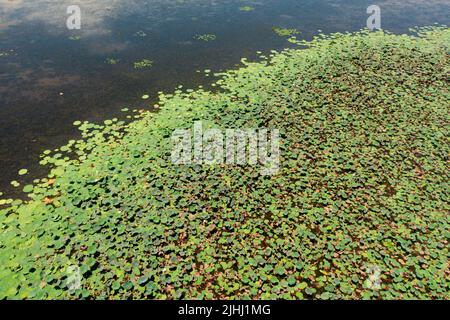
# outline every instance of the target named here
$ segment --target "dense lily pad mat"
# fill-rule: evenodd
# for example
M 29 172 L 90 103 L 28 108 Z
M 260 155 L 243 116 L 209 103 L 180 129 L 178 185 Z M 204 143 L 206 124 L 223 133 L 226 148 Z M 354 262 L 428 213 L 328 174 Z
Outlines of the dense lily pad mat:
M 28 202 L 5 200 L 7 207 L 0 211 L 0 297 L 37 299 L 42 298 L 277 298 L 293 299 L 314 298 L 449 298 L 449 101 L 449 62 L 450 32 L 448 28 L 424 29 L 416 36 L 401 36 L 382 33 L 339 34 L 315 39 L 303 50 L 286 50 L 258 63 L 244 62 L 246 67 L 224 74 L 219 82 L 220 92 L 212 93 L 200 89 L 160 96 L 160 111 L 155 113 L 142 112 L 130 125 L 114 119 L 99 125 L 77 122 L 84 135 L 83 141 L 72 141 L 52 154 L 44 153 L 41 163 L 54 166 L 49 176 L 36 185 L 26 187 L 32 200 Z M 170 161 L 170 138 L 174 129 L 191 127 L 196 119 L 217 128 L 278 128 L 281 134 L 281 168 L 276 176 L 261 176 L 258 166 L 175 166 Z M 82 275 L 81 288 L 73 292 L 67 290 L 67 274 L 69 266 L 79 266 Z M 380 270 L 380 287 L 369 285 L 373 270 Z

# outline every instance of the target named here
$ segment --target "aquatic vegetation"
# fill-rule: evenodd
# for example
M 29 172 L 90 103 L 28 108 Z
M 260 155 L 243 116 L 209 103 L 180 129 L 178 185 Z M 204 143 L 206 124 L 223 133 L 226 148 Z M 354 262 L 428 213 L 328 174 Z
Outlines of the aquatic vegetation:
M 278 35 L 283 37 L 288 36 L 293 36 L 301 33 L 296 29 L 294 28 L 289 29 L 287 28 L 273 27 L 272 30 Z
M 137 32 L 136 31 L 135 36 L 140 37 L 145 37 L 148 35 L 143 31 L 141 30 Z
M 112 58 L 107 58 L 105 61 L 105 63 L 111 65 L 115 65 L 119 63 L 120 61 L 120 59 Z
M 74 41 L 77 41 L 81 39 L 81 36 L 77 36 L 79 35 L 75 36 L 71 36 L 67 39 Z
M 23 192 L 26 193 L 32 192 L 33 188 L 34 188 L 33 185 L 26 185 L 25 187 L 24 185 Z
M 238 9 L 241 11 L 245 11 L 247 12 L 255 10 L 255 8 L 251 6 L 242 6 Z
M 149 99 L 150 96 L 146 94 L 142 96 L 142 99 L 145 100 Z
M 201 35 L 195 35 L 194 38 L 196 40 L 203 41 L 207 42 L 216 40 L 216 35 L 212 34 L 203 34 Z
M 20 169 L 18 172 L 19 175 L 24 175 L 28 173 L 28 170 L 26 169 Z
M 134 62 L 134 68 L 137 69 L 143 69 L 150 68 L 152 67 L 154 62 L 152 60 L 146 59 L 142 59 L 142 60 Z
M 11 181 L 11 185 L 14 187 L 19 187 L 20 185 L 20 183 L 19 182 L 14 180 L 15 181 Z
M 150 299 L 211 298 L 300 299 L 371 299 L 450 298 L 448 289 L 449 183 L 449 66 L 450 30 L 445 27 L 420 31 L 418 37 L 374 32 L 321 36 L 302 44 L 307 50 L 287 49 L 261 62 L 243 62 L 246 67 L 224 73 L 217 82 L 218 91 L 176 89 L 172 94 L 159 93 L 159 113 L 122 110 L 137 120 L 129 123 L 114 119 L 98 124 L 77 122 L 83 138 L 70 141 L 56 151 L 43 153 L 42 159 L 51 169 L 48 176 L 36 184 L 24 187 L 29 194 L 30 201 L 1 199 L 0 222 L 0 298 L 42 299 L 47 298 L 110 299 L 143 298 Z M 176 129 L 188 129 L 199 119 L 210 128 L 278 128 L 282 137 L 280 173 L 274 176 L 262 176 L 256 166 L 173 165 L 170 160 L 172 131 Z M 80 268 L 81 285 L 69 291 L 67 279 L 74 266 Z

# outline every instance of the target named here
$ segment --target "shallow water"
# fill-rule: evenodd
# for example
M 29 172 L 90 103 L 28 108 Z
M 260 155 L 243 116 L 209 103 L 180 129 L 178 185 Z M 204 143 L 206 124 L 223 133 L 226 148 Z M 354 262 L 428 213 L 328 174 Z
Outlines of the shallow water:
M 45 174 L 46 170 L 37 164 L 40 152 L 59 146 L 78 134 L 72 123 L 76 120 L 98 121 L 120 115 L 120 108 L 150 108 L 152 101 L 142 101 L 141 96 L 148 93 L 153 98 L 158 91 L 170 91 L 180 84 L 192 88 L 210 83 L 212 79 L 197 71 L 207 69 L 214 71 L 237 67 L 241 57 L 256 59 L 256 51 L 278 50 L 291 45 L 272 31 L 273 26 L 298 29 L 301 33 L 297 38 L 308 39 L 320 32 L 355 31 L 365 27 L 368 15 L 365 10 L 374 1 L 340 0 L 262 0 L 258 1 L 230 0 L 84 0 L 0 0 L 0 189 L 9 195 L 19 194 L 10 185 L 11 180 L 28 181 Z M 381 7 L 382 27 L 396 33 L 406 33 L 410 27 L 435 24 L 449 24 L 450 0 L 392 0 L 375 2 Z M 66 29 L 67 5 L 79 4 L 83 13 L 81 30 Z M 132 63 L 145 58 L 153 60 L 154 64 L 150 69 L 135 70 Z M 207 42 L 196 40 L 194 35 L 215 34 L 216 40 Z M 31 173 L 24 178 L 18 178 L 17 171 L 21 168 L 28 168 Z M 240 11 L 241 6 L 252 6 L 254 11 Z M 106 59 L 118 59 L 118 64 L 107 64 Z

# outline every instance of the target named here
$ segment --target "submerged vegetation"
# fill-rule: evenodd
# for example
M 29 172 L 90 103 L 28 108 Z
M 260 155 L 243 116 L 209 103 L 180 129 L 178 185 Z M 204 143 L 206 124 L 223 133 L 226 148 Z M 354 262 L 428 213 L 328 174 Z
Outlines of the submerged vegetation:
M 245 11 L 247 12 L 255 10 L 255 8 L 251 6 L 241 6 L 243 7 L 239 7 L 240 12 L 241 11 Z
M 195 35 L 194 38 L 196 40 L 204 41 L 207 42 L 216 40 L 216 35 L 212 34 L 203 34 L 201 35 Z
M 294 36 L 300 34 L 300 33 L 297 29 L 293 28 L 289 29 L 287 28 L 273 27 L 272 30 L 278 35 L 284 37 L 288 37 Z
M 222 89 L 214 93 L 200 89 L 159 95 L 159 113 L 135 112 L 137 120 L 128 124 L 115 119 L 98 124 L 77 121 L 84 140 L 73 140 L 52 153 L 45 151 L 41 162 L 52 167 L 48 177 L 28 189 L 30 201 L 3 199 L 0 204 L 8 204 L 0 212 L 0 298 L 223 298 L 283 298 L 288 299 L 369 298 L 449 298 L 449 143 L 449 65 L 450 29 L 436 28 L 419 32 L 420 37 L 392 35 L 380 32 L 321 36 L 308 43 L 303 42 L 304 50 L 292 49 L 271 55 L 270 60 L 256 63 L 245 62 L 245 68 L 224 73 L 216 85 Z M 228 128 L 277 128 L 282 136 L 280 172 L 274 176 L 262 176 L 256 166 L 173 165 L 170 160 L 172 131 L 189 127 L 201 119 L 205 127 Z M 70 272 L 75 266 L 81 274 L 81 287 L 69 287 Z
M 151 68 L 152 67 L 154 62 L 152 60 L 148 59 L 142 59 L 142 60 L 134 62 L 134 68 L 138 70 L 143 69 Z
M 147 36 L 147 35 L 144 31 L 140 30 L 141 31 L 137 31 L 135 34 L 136 37 L 138 37 L 142 38 Z
M 120 61 L 120 59 L 112 58 L 107 58 L 106 60 L 105 58 L 105 63 L 111 65 L 115 65 L 119 63 Z
M 77 41 L 81 40 L 81 36 L 71 36 L 67 39 L 74 41 Z

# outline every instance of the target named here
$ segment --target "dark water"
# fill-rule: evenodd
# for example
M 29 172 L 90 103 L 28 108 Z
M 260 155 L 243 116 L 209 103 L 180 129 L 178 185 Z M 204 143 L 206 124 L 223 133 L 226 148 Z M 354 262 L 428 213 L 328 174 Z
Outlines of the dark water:
M 410 27 L 435 24 L 449 24 L 450 0 L 417 0 L 372 1 L 340 0 L 262 0 L 258 1 L 218 0 L 83 0 L 0 0 L 0 189 L 9 195 L 17 194 L 10 185 L 11 180 L 25 181 L 45 175 L 46 169 L 37 165 L 40 152 L 57 147 L 78 134 L 72 123 L 76 120 L 98 121 L 120 115 L 120 108 L 149 108 L 151 103 L 140 98 L 144 94 L 155 96 L 158 91 L 172 91 L 179 83 L 190 88 L 210 83 L 212 79 L 196 71 L 207 69 L 215 71 L 236 67 L 242 57 L 256 59 L 256 51 L 265 52 L 290 46 L 287 41 L 273 32 L 272 27 L 296 28 L 303 33 L 297 38 L 309 39 L 318 32 L 355 31 L 365 27 L 368 15 L 365 10 L 371 3 L 381 6 L 382 27 L 396 33 L 406 33 Z M 66 25 L 66 7 L 74 4 L 80 5 L 82 12 L 82 30 L 67 30 Z M 132 63 L 145 58 L 154 60 L 153 67 L 143 70 L 135 70 Z M 216 34 L 216 41 L 203 42 L 193 39 L 196 34 Z M 17 170 L 27 167 L 31 173 L 24 178 L 18 177 Z M 120 59 L 119 63 L 112 65 L 104 62 L 109 58 Z M 238 9 L 243 6 L 252 6 L 254 10 L 246 12 Z

